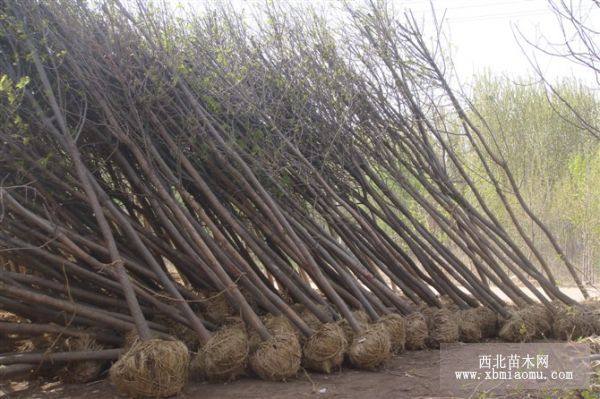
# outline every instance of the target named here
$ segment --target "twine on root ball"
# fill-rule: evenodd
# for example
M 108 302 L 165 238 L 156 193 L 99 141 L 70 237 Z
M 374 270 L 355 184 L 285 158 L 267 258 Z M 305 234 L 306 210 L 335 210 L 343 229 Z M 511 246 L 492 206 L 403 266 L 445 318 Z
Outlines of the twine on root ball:
M 309 310 L 308 309 L 304 309 L 300 314 L 300 316 L 303 320 L 311 329 L 316 330 L 322 325 L 321 321 Z
M 68 383 L 86 383 L 96 380 L 100 375 L 106 363 L 105 361 L 92 360 L 70 361 L 63 367 L 59 373 L 61 380 Z M 66 351 L 94 351 L 103 349 L 103 346 L 94 339 L 88 335 L 77 337 L 70 337 L 65 340 L 63 346 Z
M 356 320 L 361 323 L 365 324 L 369 324 L 371 321 L 370 317 L 368 315 L 365 311 L 361 310 L 353 310 L 352 313 Z
M 411 350 L 417 350 L 425 348 L 426 346 L 425 342 L 428 337 L 428 329 L 427 324 L 424 317 L 421 313 L 415 312 L 406 317 L 406 349 Z
M 469 343 L 482 341 L 481 340 L 483 336 L 479 315 L 474 307 L 469 309 L 460 311 L 456 314 L 458 318 L 459 334 L 459 340 L 462 342 L 469 342 Z
M 379 323 L 383 325 L 386 329 L 390 337 L 391 349 L 393 353 L 399 353 L 405 350 L 406 336 L 406 325 L 405 320 L 402 316 L 398 314 L 393 313 L 384 316 L 379 319 Z
M 170 341 L 158 339 L 138 340 L 133 345 L 111 368 L 109 373 L 110 379 L 120 393 L 133 397 L 166 397 L 178 394 L 183 388 L 188 378 L 189 352 L 184 343 L 176 340 Z
M 419 311 L 423 316 L 429 330 L 433 329 L 433 317 L 435 313 L 440 309 L 436 307 L 431 307 L 424 305 L 422 305 Z
M 378 367 L 391 357 L 391 345 L 390 336 L 386 328 L 381 324 L 372 324 L 367 327 L 364 332 L 355 336 L 354 340 L 351 345 L 348 352 L 351 363 L 356 367 L 362 369 L 374 369 Z
M 259 344 L 257 350 L 250 356 L 250 365 L 252 370 L 261 378 L 265 380 L 278 381 L 283 381 L 296 375 L 300 367 L 302 355 L 299 341 L 297 335 L 292 333 L 280 333 Z
M 347 345 L 351 345 L 354 339 L 355 333 L 353 329 L 345 318 L 336 323 L 341 327 L 346 339 Z M 365 312 L 361 310 L 357 310 L 352 312 L 355 318 L 361 329 L 366 329 L 369 324 L 369 317 Z
M 230 305 L 224 293 L 225 292 L 210 292 L 205 302 L 202 303 L 203 313 L 208 320 L 216 324 L 221 325 L 226 319 L 234 314 L 234 310 Z
M 458 312 L 460 309 L 457 304 L 453 301 L 451 297 L 447 295 L 442 295 L 440 298 L 440 302 L 442 303 L 442 307 L 446 308 L 452 312 Z
M 346 339 L 341 327 L 334 323 L 327 323 L 320 326 L 318 330 L 306 340 L 303 349 L 303 358 L 304 366 L 309 369 L 320 372 L 329 373 L 334 370 L 340 368 L 343 361 L 345 349 L 347 345 Z
M 287 334 L 298 335 L 298 332 L 289 320 L 283 316 L 276 316 L 268 314 L 261 318 L 261 320 L 271 335 Z M 250 353 L 254 353 L 262 342 L 262 339 L 258 333 L 258 332 L 253 329 L 249 332 L 248 340 Z
M 244 374 L 246 367 L 249 353 L 248 338 L 245 329 L 239 325 L 232 325 L 228 326 L 224 326 L 215 333 L 199 351 L 190 364 L 191 371 L 194 378 L 205 379 L 212 381 L 231 381 Z
M 154 321 L 159 323 L 167 328 L 167 333 L 175 338 L 180 340 L 185 343 L 191 353 L 197 351 L 199 344 L 199 339 L 197 333 L 188 327 L 183 324 L 163 315 L 158 315 Z
M 433 314 L 432 321 L 432 326 L 430 329 L 430 337 L 429 344 L 434 348 L 438 348 L 441 343 L 448 343 L 457 342 L 459 337 L 459 331 L 458 324 L 452 312 L 448 308 L 443 308 L 438 310 Z

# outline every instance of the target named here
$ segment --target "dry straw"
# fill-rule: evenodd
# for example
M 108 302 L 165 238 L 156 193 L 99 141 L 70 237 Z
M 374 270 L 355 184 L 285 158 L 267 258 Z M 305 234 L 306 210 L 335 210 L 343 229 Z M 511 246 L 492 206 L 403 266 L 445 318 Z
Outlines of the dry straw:
M 459 329 L 458 324 L 453 312 L 446 308 L 436 310 L 432 317 L 430 331 L 430 340 L 428 341 L 433 348 L 438 348 L 441 343 L 450 343 L 458 341 L 459 335 Z
M 287 332 L 274 335 L 269 339 L 260 343 L 257 349 L 250 357 L 250 365 L 253 371 L 262 379 L 276 381 L 283 381 L 296 375 L 300 367 L 302 354 L 298 338 L 296 334 Z
M 298 335 L 298 332 L 287 318 L 283 316 L 276 316 L 268 314 L 260 318 L 270 334 L 274 335 L 287 334 Z M 249 333 L 248 341 L 249 343 L 249 353 L 254 353 L 262 342 L 262 339 L 257 331 L 253 329 Z
M 583 338 L 582 338 L 576 341 L 579 343 L 586 344 L 589 346 L 591 354 L 600 354 L 600 337 L 596 335 L 595 335 Z
M 188 378 L 189 353 L 187 348 L 183 342 L 174 340 L 170 341 L 158 339 L 137 340 L 127 352 L 111 367 L 109 375 L 112 382 L 121 393 L 131 397 L 166 397 L 178 394 L 183 388 Z
M 393 353 L 399 353 L 405 350 L 406 336 L 406 326 L 405 319 L 401 315 L 392 313 L 384 316 L 379 319 L 379 323 L 381 323 L 386 329 L 390 337 L 391 349 Z
M 406 349 L 411 350 L 417 350 L 422 349 L 426 347 L 426 340 L 428 337 L 428 329 L 427 324 L 424 317 L 421 313 L 415 312 L 406 317 Z
M 510 318 L 505 321 L 499 333 L 500 338 L 509 342 L 528 342 L 549 335 L 551 328 L 551 321 L 549 313 L 539 305 L 531 305 L 514 312 Z
M 210 321 L 216 324 L 220 325 L 224 323 L 226 319 L 234 314 L 234 310 L 233 309 L 228 302 L 225 296 L 224 292 L 210 292 L 207 297 L 205 301 L 201 303 L 201 308 L 202 306 L 204 316 Z
M 304 345 L 303 350 L 304 357 L 303 358 L 304 366 L 309 369 L 320 372 L 329 373 L 340 367 L 343 361 L 345 349 L 347 344 L 344 333 L 340 326 L 334 323 L 327 323 L 320 326 L 313 335 L 309 337 Z
M 553 334 L 556 338 L 564 340 L 572 340 L 590 336 L 599 332 L 598 329 L 600 321 L 591 307 L 581 305 L 569 306 L 564 305 L 558 307 L 557 311 L 554 316 L 554 321 L 552 327 Z
M 471 308 L 469 309 L 460 311 L 456 314 L 458 318 L 459 334 L 459 338 L 461 342 L 478 342 L 482 340 L 483 335 L 480 318 L 475 308 Z
M 353 342 L 355 333 L 353 329 L 345 318 L 341 320 L 336 323 L 341 327 L 345 337 L 348 347 Z M 361 329 L 366 329 L 369 323 L 369 317 L 365 312 L 361 310 L 357 310 L 352 312 Z
M 239 324 L 227 325 L 218 330 L 199 351 L 190 366 L 192 373 L 195 378 L 206 379 L 212 381 L 230 381 L 244 374 L 246 369 L 249 350 L 248 339 L 245 329 Z
M 356 336 L 349 349 L 349 358 L 353 366 L 362 369 L 374 369 L 382 365 L 385 361 L 389 359 L 391 355 L 391 343 L 390 336 L 387 329 L 380 323 L 369 325 L 364 332 Z
M 106 364 L 106 361 L 89 360 L 76 361 L 68 362 L 59 373 L 61 380 L 70 383 L 85 383 L 97 380 Z M 66 351 L 96 351 L 104 348 L 94 339 L 88 335 L 84 335 L 79 337 L 70 337 L 65 340 L 63 346 Z

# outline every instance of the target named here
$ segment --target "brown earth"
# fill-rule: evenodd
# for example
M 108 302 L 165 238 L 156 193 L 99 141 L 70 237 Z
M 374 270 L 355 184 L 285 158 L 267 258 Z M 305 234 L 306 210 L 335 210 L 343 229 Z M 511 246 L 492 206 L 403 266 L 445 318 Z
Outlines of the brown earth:
M 457 398 L 446 393 L 440 388 L 439 377 L 440 351 L 436 350 L 427 350 L 406 352 L 393 358 L 379 371 L 360 371 L 349 368 L 329 375 L 301 372 L 298 377 L 287 382 L 271 382 L 250 378 L 245 378 L 229 383 L 219 384 L 195 382 L 189 382 L 181 394 L 173 398 L 186 399 L 198 398 L 205 399 L 272 399 L 313 398 L 323 399 L 332 398 L 363 399 L 443 399 Z M 98 399 L 115 398 L 123 398 L 106 379 L 86 384 L 65 384 L 39 379 L 31 381 L 0 381 L 0 398 Z M 529 391 L 499 396 L 504 399 L 528 398 L 532 399 L 553 398 L 586 399 L 600 397 L 596 390 L 583 393 L 574 391 L 555 393 L 551 395 Z M 489 394 L 474 393 L 468 398 L 492 398 Z
M 359 371 L 347 368 L 340 372 L 327 375 L 302 372 L 296 379 L 281 383 L 271 382 L 248 378 L 224 384 L 195 383 L 191 381 L 177 398 L 227 399 L 248 398 L 277 398 L 281 399 L 298 398 L 358 398 L 362 399 L 373 398 L 422 398 L 439 395 L 439 350 L 424 350 L 404 353 L 391 359 L 384 368 L 376 372 Z M 82 385 L 69 385 L 41 380 L 37 381 L 0 383 L 0 398 L 78 398 L 93 399 L 118 398 L 119 396 L 109 382 L 105 380 Z

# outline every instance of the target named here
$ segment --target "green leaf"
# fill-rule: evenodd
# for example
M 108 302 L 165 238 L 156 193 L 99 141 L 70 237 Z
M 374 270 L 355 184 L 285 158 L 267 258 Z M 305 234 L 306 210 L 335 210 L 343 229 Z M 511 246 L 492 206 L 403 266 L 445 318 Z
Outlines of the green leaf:
M 28 83 L 29 85 L 30 80 L 29 76 L 25 76 L 21 78 L 16 85 L 16 88 L 20 90 L 22 90 Z

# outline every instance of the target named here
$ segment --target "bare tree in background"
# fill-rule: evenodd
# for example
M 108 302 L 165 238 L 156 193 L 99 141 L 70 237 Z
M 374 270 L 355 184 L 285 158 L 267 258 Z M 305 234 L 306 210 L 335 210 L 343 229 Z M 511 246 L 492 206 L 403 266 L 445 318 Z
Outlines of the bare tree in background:
M 600 12 L 600 0 L 580 0 L 576 1 L 558 0 L 548 0 L 549 6 L 556 18 L 561 34 L 561 40 L 556 44 L 545 38 L 543 43 L 535 43 L 529 39 L 517 28 L 517 35 L 522 41 L 536 50 L 549 56 L 567 59 L 591 72 L 596 84 L 600 85 L 600 26 L 595 26 L 593 16 Z M 553 100 L 563 103 L 569 111 L 570 115 L 560 112 L 554 107 L 555 111 L 559 113 L 563 118 L 570 121 L 590 133 L 594 137 L 600 140 L 600 127 L 596 120 L 591 120 L 582 116 L 581 112 L 563 94 L 542 70 L 535 57 L 528 57 L 531 64 L 547 88 L 549 103 Z

